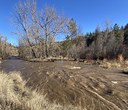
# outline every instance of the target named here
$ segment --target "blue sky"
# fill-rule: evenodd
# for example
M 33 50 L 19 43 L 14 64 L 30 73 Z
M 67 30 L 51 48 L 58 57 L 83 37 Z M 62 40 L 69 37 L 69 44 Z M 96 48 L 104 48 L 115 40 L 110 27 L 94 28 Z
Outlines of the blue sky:
M 117 23 L 124 26 L 127 22 L 128 24 L 128 0 L 37 0 L 38 8 L 40 8 L 46 5 L 48 5 L 52 6 L 56 8 L 58 12 L 60 12 L 62 11 L 66 17 L 70 18 L 74 18 L 81 28 L 83 33 L 94 31 L 97 25 L 101 25 L 102 26 L 104 25 L 106 20 L 108 20 L 113 24 Z M 14 8 L 16 4 L 19 0 L 0 0 L 0 33 L 8 37 L 8 41 L 13 44 L 16 45 L 17 45 L 17 40 L 18 36 L 12 34 L 14 31 L 15 33 L 15 26 L 13 22 L 12 23 L 13 19 Z M 25 0 L 20 0 L 23 1 Z

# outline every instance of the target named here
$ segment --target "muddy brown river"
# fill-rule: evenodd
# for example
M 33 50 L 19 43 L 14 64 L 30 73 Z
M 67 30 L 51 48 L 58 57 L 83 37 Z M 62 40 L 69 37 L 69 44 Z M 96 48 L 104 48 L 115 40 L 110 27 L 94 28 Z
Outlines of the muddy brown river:
M 22 60 L 16 57 L 11 57 L 10 59 L 3 61 L 1 65 L 1 69 L 9 74 L 9 72 L 15 71 L 20 72 L 20 73 L 23 78 L 23 79 L 27 81 L 27 86 L 32 88 L 33 89 L 38 91 L 42 94 L 44 94 L 47 96 L 48 100 L 52 102 L 55 101 L 58 103 L 65 105 L 67 104 L 71 104 L 76 106 L 80 106 L 90 108 L 87 110 L 91 110 L 91 107 L 95 108 L 95 110 L 109 110 L 107 109 L 113 110 L 117 110 L 118 107 L 121 110 L 128 110 L 128 76 L 127 74 L 123 74 L 121 68 L 105 69 L 102 68 L 97 65 L 85 65 L 85 64 L 71 61 L 67 61 L 45 62 L 31 62 Z

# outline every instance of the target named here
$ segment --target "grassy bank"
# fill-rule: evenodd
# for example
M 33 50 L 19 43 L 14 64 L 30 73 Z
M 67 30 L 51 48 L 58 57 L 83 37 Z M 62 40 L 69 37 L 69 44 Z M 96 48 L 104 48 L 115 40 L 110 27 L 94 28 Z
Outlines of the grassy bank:
M 80 108 L 76 108 L 72 106 L 62 106 L 58 104 L 53 103 L 49 103 L 45 97 L 44 95 L 39 94 L 35 91 L 33 91 L 25 86 L 26 82 L 22 80 L 22 79 L 19 73 L 14 72 L 12 73 L 6 74 L 2 72 L 0 72 L 0 110 L 81 110 Z

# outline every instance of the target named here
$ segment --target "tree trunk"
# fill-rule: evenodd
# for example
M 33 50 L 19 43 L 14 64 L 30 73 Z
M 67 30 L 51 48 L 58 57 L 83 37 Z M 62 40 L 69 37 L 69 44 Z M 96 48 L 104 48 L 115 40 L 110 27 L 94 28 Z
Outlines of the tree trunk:
M 34 58 L 36 58 L 36 55 L 34 49 L 33 49 L 31 44 L 29 40 L 29 38 L 27 38 L 28 40 L 29 45 L 31 49 L 33 59 Z
M 47 43 L 47 37 L 46 35 L 45 44 L 45 56 L 47 59 L 48 55 L 48 43 L 47 45 L 48 41 Z

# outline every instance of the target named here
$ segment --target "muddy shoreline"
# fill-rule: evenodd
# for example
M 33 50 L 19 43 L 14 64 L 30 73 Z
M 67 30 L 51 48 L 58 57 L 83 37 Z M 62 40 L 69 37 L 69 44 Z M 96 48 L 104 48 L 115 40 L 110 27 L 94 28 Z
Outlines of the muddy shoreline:
M 8 73 L 11 71 L 19 71 L 24 79 L 25 80 L 27 80 L 27 86 L 30 87 L 35 90 L 35 89 L 42 94 L 46 94 L 46 95 L 49 100 L 49 101 L 54 102 L 54 101 L 63 105 L 71 104 L 77 106 L 81 106 L 83 107 L 88 106 L 89 110 L 91 110 L 90 106 L 91 107 L 95 108 L 95 110 L 103 109 L 105 110 L 110 109 L 117 110 L 114 107 L 120 108 L 122 110 L 127 110 L 128 108 L 128 76 L 127 74 L 123 74 L 120 68 L 106 69 L 101 68 L 97 65 L 86 65 L 80 62 L 65 61 L 45 62 L 34 62 L 24 61 L 20 59 L 14 58 L 13 58 L 2 62 L 1 66 L 3 71 L 7 72 Z M 94 106 L 91 105 L 94 104 Z

